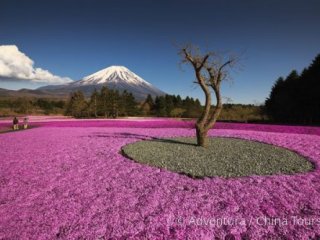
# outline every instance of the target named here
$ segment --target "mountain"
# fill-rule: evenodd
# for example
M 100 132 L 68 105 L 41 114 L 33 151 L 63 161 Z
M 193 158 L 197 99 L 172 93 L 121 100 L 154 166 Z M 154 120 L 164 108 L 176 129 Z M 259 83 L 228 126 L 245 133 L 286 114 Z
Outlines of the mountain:
M 149 94 L 154 97 L 158 96 L 165 95 L 165 93 L 157 88 L 134 73 L 127 68 L 123 66 L 111 66 L 85 77 L 81 80 L 66 84 L 60 85 L 52 85 L 41 87 L 36 90 L 40 91 L 44 91 L 48 94 L 52 94 L 56 93 L 63 94 L 68 94 L 74 91 L 79 90 L 83 91 L 85 95 L 89 97 L 92 92 L 96 89 L 98 90 L 105 86 L 106 86 L 110 89 L 115 89 L 121 92 L 125 90 L 132 93 L 138 101 L 146 99 L 147 95 Z
M 54 93 L 41 90 L 24 89 L 16 90 L 10 90 L 2 88 L 0 88 L 0 97 L 1 99 L 12 98 L 24 97 L 35 98 L 42 98 L 59 99 L 64 98 L 62 99 L 67 99 L 69 95 L 64 94 L 66 93 L 60 94 L 54 94 Z

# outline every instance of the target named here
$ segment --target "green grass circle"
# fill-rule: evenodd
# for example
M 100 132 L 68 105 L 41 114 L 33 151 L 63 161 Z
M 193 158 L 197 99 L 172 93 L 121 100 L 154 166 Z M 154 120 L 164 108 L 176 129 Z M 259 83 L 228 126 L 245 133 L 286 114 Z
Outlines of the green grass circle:
M 209 146 L 206 148 L 196 146 L 196 142 L 195 138 L 181 138 L 159 139 L 139 141 L 125 146 L 122 149 L 123 155 L 139 163 L 145 164 L 156 167 L 166 169 L 170 171 L 185 174 L 194 178 L 212 177 L 216 176 L 223 177 L 234 177 L 258 175 L 267 175 L 290 174 L 307 172 L 314 169 L 313 164 L 305 158 L 290 150 L 283 148 L 259 142 L 233 138 L 219 137 L 209 138 Z

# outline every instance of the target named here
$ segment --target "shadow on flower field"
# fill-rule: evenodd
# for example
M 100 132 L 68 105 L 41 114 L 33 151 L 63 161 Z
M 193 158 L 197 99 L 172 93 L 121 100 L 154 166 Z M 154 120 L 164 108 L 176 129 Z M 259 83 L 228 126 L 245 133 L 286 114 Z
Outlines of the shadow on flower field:
M 101 133 L 94 133 L 93 135 L 89 135 L 89 137 L 96 138 L 94 137 L 103 138 L 122 138 L 126 139 L 130 138 L 142 140 L 150 140 L 159 142 L 163 142 L 175 144 L 181 144 L 193 146 L 198 146 L 195 144 L 177 140 L 175 139 L 165 138 L 151 137 L 146 135 L 129 133 L 125 132 L 121 132 L 114 134 L 104 134 L 100 132 Z

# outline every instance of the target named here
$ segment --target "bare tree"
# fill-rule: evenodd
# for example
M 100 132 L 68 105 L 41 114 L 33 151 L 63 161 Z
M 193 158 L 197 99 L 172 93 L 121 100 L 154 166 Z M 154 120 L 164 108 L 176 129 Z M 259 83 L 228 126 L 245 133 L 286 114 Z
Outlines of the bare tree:
M 214 126 L 219 116 L 223 106 L 221 92 L 220 93 L 221 81 L 229 79 L 230 70 L 234 65 L 236 58 L 231 56 L 226 58 L 223 54 L 219 54 L 216 52 L 208 52 L 204 54 L 201 54 L 200 49 L 191 45 L 187 45 L 180 48 L 180 54 L 182 58 L 182 62 L 191 64 L 194 70 L 196 78 L 195 83 L 199 84 L 205 95 L 205 105 L 203 110 L 195 125 L 198 146 L 207 147 L 208 143 L 208 139 L 207 135 L 209 130 Z M 212 90 L 215 95 L 216 101 L 215 106 L 212 106 Z

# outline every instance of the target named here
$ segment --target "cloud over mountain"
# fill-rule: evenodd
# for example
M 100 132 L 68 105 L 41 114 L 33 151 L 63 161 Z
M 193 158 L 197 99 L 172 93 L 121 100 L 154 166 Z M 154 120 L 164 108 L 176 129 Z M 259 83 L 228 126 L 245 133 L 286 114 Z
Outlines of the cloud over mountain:
M 33 60 L 26 55 L 18 49 L 17 45 L 0 45 L 0 80 L 13 81 L 26 81 L 38 83 L 61 84 L 72 82 L 72 79 L 65 77 L 61 77 L 53 74 L 47 70 L 40 68 L 35 68 Z

